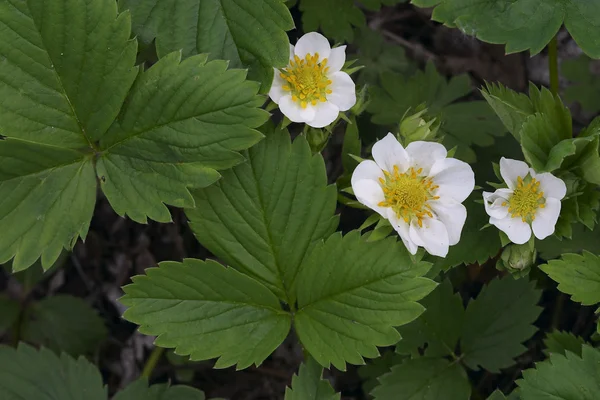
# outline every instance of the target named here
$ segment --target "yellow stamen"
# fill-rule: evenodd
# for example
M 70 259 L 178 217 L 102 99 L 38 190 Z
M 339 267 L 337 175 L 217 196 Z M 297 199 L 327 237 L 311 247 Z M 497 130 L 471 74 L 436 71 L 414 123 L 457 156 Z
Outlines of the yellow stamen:
M 508 201 L 502 203 L 502 206 L 508 206 L 508 211 L 512 218 L 520 218 L 523 222 L 532 223 L 535 219 L 535 215 L 539 208 L 545 208 L 545 203 L 544 192 L 539 192 L 540 182 L 528 175 L 525 178 L 521 177 L 517 177 L 517 186 Z
M 291 92 L 293 101 L 299 103 L 304 108 L 303 103 L 308 104 L 316 105 L 320 102 L 327 102 L 327 96 L 333 92 L 328 88 L 333 82 L 326 76 L 330 67 L 327 67 L 328 59 L 321 59 L 318 53 L 313 54 L 307 54 L 302 59 L 296 55 L 286 68 L 282 70 L 280 76 L 287 83 L 282 87 L 284 91 Z

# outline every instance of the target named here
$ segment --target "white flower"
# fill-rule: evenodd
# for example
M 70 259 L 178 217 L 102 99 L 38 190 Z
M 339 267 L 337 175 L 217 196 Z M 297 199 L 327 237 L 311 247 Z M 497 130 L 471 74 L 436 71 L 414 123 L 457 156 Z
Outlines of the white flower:
M 348 110 L 356 103 L 355 84 L 347 73 L 341 71 L 346 59 L 345 51 L 346 46 L 337 47 L 332 49 L 326 38 L 318 33 L 312 32 L 306 34 L 299 39 L 295 47 L 290 44 L 290 58 L 288 66 L 281 70 L 275 69 L 274 79 L 269 94 L 272 101 L 279 105 L 281 112 L 293 122 L 305 123 L 316 128 L 324 127 L 332 123 L 338 116 L 339 112 Z
M 537 239 L 543 239 L 554 233 L 556 224 L 561 210 L 561 200 L 566 196 L 566 186 L 563 181 L 549 173 L 542 173 L 538 174 L 524 162 L 503 157 L 500 161 L 500 173 L 509 188 L 497 190 L 493 193 L 487 192 L 483 193 L 486 211 L 490 217 L 489 222 L 505 233 L 512 242 L 518 244 L 523 244 L 529 241 L 532 231 Z
M 355 170 L 351 180 L 353 191 L 359 202 L 374 210 L 389 221 L 398 233 L 410 253 L 415 254 L 419 246 L 424 247 L 430 254 L 443 257 L 447 255 L 450 245 L 458 244 L 467 215 L 466 208 L 461 204 L 472 192 L 475 184 L 473 171 L 468 164 L 453 158 L 447 158 L 447 151 L 444 146 L 438 143 L 419 141 L 412 142 L 405 149 L 390 132 L 385 138 L 375 143 L 372 149 L 373 161 L 368 160 L 360 163 Z

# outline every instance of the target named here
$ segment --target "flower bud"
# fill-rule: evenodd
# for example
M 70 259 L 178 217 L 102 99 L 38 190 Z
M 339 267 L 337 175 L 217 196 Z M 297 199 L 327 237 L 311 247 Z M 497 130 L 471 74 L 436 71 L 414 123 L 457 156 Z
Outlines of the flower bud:
M 399 131 L 400 137 L 402 137 L 405 145 L 411 142 L 418 141 L 430 141 L 434 140 L 440 126 L 440 121 L 436 118 L 427 118 L 425 115 L 428 109 L 424 109 L 411 115 L 405 116 L 400 124 Z
M 521 245 L 512 244 L 506 247 L 503 252 L 500 259 L 497 263 L 497 269 L 502 270 L 506 270 L 515 276 L 515 278 L 527 276 L 531 268 L 535 263 L 537 256 L 537 251 L 532 247 L 531 243 L 526 243 Z
M 319 129 L 315 128 L 307 127 L 305 134 L 310 147 L 313 154 L 321 152 L 325 147 L 328 142 L 330 136 L 329 132 L 323 129 Z

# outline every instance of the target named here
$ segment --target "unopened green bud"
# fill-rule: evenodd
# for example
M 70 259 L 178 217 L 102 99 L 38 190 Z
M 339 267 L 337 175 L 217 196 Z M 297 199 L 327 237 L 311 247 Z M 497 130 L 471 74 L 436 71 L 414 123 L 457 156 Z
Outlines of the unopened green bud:
M 330 133 L 326 130 L 308 127 L 305 133 L 306 137 L 313 154 L 321 152 L 327 144 L 330 136 Z
M 425 115 L 428 109 L 424 109 L 411 115 L 405 116 L 400 125 L 399 130 L 400 135 L 403 139 L 403 143 L 406 145 L 411 142 L 423 140 L 434 140 L 440 126 L 440 121 L 436 118 L 427 118 Z
M 511 244 L 506 247 L 503 252 L 500 259 L 497 263 L 497 268 L 500 270 L 505 270 L 513 274 L 515 278 L 522 277 L 528 275 L 531 268 L 535 263 L 537 256 L 537 252 L 529 242 L 521 245 Z

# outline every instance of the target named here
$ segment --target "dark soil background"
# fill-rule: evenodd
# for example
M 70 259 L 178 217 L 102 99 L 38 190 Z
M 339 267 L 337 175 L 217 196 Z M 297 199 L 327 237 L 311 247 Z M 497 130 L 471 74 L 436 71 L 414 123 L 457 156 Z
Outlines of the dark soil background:
M 85 299 L 104 319 L 110 334 L 92 360 L 99 366 L 111 394 L 138 378 L 145 361 L 151 352 L 153 338 L 138 334 L 135 325 L 121 319 L 123 307 L 117 300 L 122 294 L 121 286 L 128 284 L 131 277 L 164 260 L 181 260 L 188 257 L 205 259 L 213 256 L 197 242 L 187 225 L 185 214 L 180 209 L 171 209 L 174 223 L 140 225 L 116 215 L 103 196 L 99 194 L 94 215 L 86 241 L 75 246 L 74 252 L 66 257 L 65 265 L 36 287 L 29 296 L 35 299 L 64 292 Z M 388 41 L 405 48 L 409 57 L 420 65 L 432 60 L 444 75 L 470 74 L 476 87 L 487 81 L 499 81 L 517 91 L 526 91 L 528 81 L 548 85 L 547 58 L 543 53 L 532 58 L 526 53 L 505 56 L 503 46 L 489 45 L 430 21 L 431 11 L 404 4 L 367 15 L 370 27 L 381 31 Z M 282 400 L 285 389 L 302 360 L 302 350 L 291 335 L 280 348 L 259 367 L 236 372 L 233 368 L 222 370 L 212 370 L 213 360 L 176 366 L 163 356 L 154 372 L 152 382 L 186 383 L 204 390 L 208 398 L 217 397 L 235 400 Z M 541 328 L 562 327 L 588 338 L 593 329 L 591 325 L 593 310 L 570 302 L 565 298 L 546 291 L 542 300 L 545 309 L 537 324 Z M 500 375 L 473 372 L 472 380 L 478 396 L 486 396 L 498 386 L 508 392 L 522 369 L 543 358 L 541 336 L 540 332 L 527 345 L 530 350 L 520 357 L 518 365 Z M 498 273 L 491 262 L 459 268 L 452 272 L 467 279 L 461 290 L 466 298 L 477 293 L 482 284 Z M 343 374 L 334 370 L 325 374 L 341 393 L 343 399 L 366 399 L 356 367 L 349 366 L 349 371 Z M 343 132 L 336 132 L 323 153 L 332 183 L 341 172 L 340 150 Z M 21 298 L 22 285 L 0 268 L 0 290 L 15 298 Z M 356 228 L 364 221 L 365 214 L 360 211 L 344 208 L 340 228 L 345 231 Z M 560 59 L 572 58 L 582 53 L 565 32 L 559 36 Z M 573 105 L 574 120 L 581 125 L 589 122 L 590 116 L 583 114 L 577 105 Z M 298 10 L 293 9 L 297 27 L 302 27 Z M 289 34 L 293 43 L 302 33 L 295 30 Z M 10 343 L 10 335 L 6 335 L 1 341 Z M 561 317 L 553 320 L 553 314 Z M 555 313 L 558 306 L 562 312 Z

